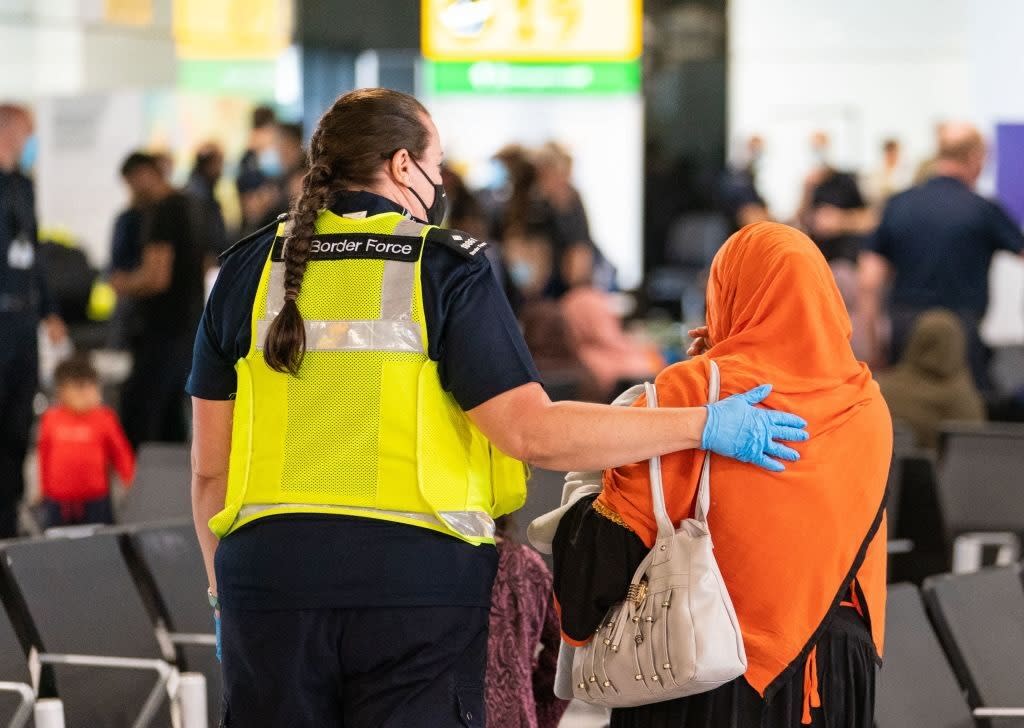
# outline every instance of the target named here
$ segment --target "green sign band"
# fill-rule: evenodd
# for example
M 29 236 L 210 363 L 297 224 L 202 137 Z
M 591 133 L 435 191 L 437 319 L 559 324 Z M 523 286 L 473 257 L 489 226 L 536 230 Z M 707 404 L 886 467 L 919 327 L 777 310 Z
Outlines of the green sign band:
M 276 78 L 276 64 L 275 60 L 256 59 L 234 60 L 203 60 L 185 59 L 178 62 L 178 88 L 196 92 L 250 97 L 258 101 L 274 97 Z
M 424 69 L 427 90 L 435 94 L 489 93 L 494 94 L 547 94 L 551 93 L 612 94 L 636 93 L 640 92 L 642 71 L 640 60 L 616 62 L 546 62 L 542 63 L 494 61 L 458 62 L 425 61 Z

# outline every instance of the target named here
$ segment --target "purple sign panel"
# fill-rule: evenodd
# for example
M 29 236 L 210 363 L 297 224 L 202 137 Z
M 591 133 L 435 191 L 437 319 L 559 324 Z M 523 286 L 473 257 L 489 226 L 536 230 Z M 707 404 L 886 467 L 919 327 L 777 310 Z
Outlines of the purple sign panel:
M 1019 225 L 1024 225 L 1024 124 L 998 124 L 996 128 L 996 188 L 997 196 L 1005 208 Z

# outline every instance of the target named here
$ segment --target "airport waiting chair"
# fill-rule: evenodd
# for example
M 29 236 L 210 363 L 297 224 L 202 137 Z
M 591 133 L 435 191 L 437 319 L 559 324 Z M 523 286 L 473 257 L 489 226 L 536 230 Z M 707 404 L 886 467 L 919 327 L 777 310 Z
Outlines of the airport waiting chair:
M 999 728 L 1024 728 L 1024 671 L 1020 668 L 1024 653 L 1024 593 L 1019 564 L 1011 567 L 991 568 L 968 574 L 932 576 L 925 581 L 923 591 L 938 634 L 960 683 L 967 689 L 968 697 L 979 717 L 1003 718 L 998 722 Z
M 938 471 L 939 491 L 948 532 L 953 542 L 953 572 L 961 573 L 981 569 L 984 547 L 997 547 L 996 564 L 1001 566 L 1011 564 L 1020 557 L 1020 539 L 1024 531 L 1024 482 L 1020 476 L 1024 443 L 1024 426 L 1005 424 L 960 424 L 950 423 L 942 428 Z
M 189 445 L 173 443 L 144 443 L 138 451 L 135 484 L 115 506 L 115 518 L 118 524 L 137 524 L 191 518 L 191 504 L 190 485 L 191 475 Z
M 913 552 L 915 544 L 912 539 L 901 537 L 897 532 L 900 522 L 900 513 L 902 501 L 902 487 L 905 470 L 905 458 L 916 453 L 916 445 L 913 434 L 905 424 L 899 421 L 893 421 L 894 436 L 893 453 L 888 477 L 886 495 L 886 506 L 888 529 L 888 539 L 887 544 L 890 557 L 902 556 Z
M 975 724 L 969 706 L 927 617 L 918 589 L 912 584 L 889 585 L 886 615 L 885 660 L 878 675 L 875 718 L 876 728 L 974 728 Z
M 178 650 L 182 668 L 203 674 L 206 679 L 208 698 L 207 702 L 210 725 L 218 725 L 222 688 L 220 665 L 216 658 L 212 614 L 204 594 L 208 585 L 201 552 L 192 522 L 147 527 L 143 525 L 132 530 L 128 535 L 132 551 L 151 582 L 155 592 L 157 607 L 170 632 L 169 637 Z
M 6 611 L 0 605 L 0 724 L 9 728 L 23 728 L 31 725 L 35 694 L 25 652 Z
M 915 452 L 895 454 L 890 484 L 893 489 L 889 497 L 896 499 L 896 507 L 890 510 L 888 524 L 890 542 L 904 547 L 891 552 L 890 579 L 894 582 L 909 582 L 920 584 L 927 576 L 950 571 L 950 549 L 935 471 L 934 455 L 917 450 Z
M 171 728 L 170 691 L 177 682 L 177 671 L 164 659 L 151 621 L 122 556 L 118 536 L 111 532 L 77 539 L 55 539 L 15 542 L 3 546 L 4 567 L 31 626 L 32 641 L 39 652 L 39 662 L 52 668 L 58 693 L 63 701 L 68 725 L 92 728 Z

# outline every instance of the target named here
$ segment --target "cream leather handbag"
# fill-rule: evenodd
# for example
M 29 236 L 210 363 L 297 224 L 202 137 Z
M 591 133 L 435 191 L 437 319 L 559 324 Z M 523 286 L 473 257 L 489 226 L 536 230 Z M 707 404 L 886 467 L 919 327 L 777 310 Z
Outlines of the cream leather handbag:
M 666 510 L 659 457 L 650 460 L 651 495 L 658 527 L 657 543 L 635 572 L 626 600 L 612 607 L 595 636 L 586 646 L 572 651 L 572 687 L 574 698 L 611 708 L 636 706 L 670 700 L 712 690 L 744 674 L 748 666 L 739 623 L 715 559 L 707 518 L 710 506 L 710 455 L 706 453 L 701 474 L 694 517 L 684 520 L 676 530 Z M 719 370 L 712 360 L 709 403 L 719 400 Z M 657 393 L 653 384 L 645 384 L 648 406 L 657 408 Z

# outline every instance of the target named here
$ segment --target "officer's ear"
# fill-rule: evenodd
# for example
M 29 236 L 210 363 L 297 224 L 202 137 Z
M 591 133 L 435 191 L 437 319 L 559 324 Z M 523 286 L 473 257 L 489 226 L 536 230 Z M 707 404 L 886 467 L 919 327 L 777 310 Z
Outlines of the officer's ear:
M 410 187 L 412 182 L 411 167 L 412 169 L 411 157 L 407 149 L 402 148 L 394 152 L 388 161 L 388 173 L 397 183 L 404 187 Z

